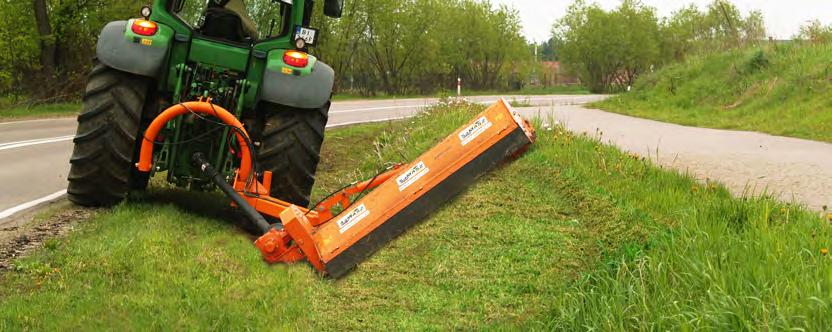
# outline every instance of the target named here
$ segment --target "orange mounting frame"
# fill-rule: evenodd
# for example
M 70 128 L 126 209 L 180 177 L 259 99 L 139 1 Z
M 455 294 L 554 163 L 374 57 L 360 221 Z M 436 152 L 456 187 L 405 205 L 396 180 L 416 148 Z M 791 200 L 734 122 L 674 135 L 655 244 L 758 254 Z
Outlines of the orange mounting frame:
M 248 135 L 243 126 L 231 113 L 207 100 L 174 105 L 161 113 L 146 130 L 137 167 L 141 172 L 149 172 L 152 168 L 153 147 L 158 133 L 168 121 L 191 112 L 214 117 L 234 128 L 240 145 L 241 161 L 233 183 L 234 190 L 259 213 L 280 219 L 283 227 L 274 227 L 254 242 L 269 263 L 288 263 L 306 260 L 322 274 L 338 277 L 346 273 L 361 260 L 420 220 L 472 183 L 480 176 L 505 161 L 524 153 L 535 140 L 535 129 L 502 99 L 407 166 L 397 165 L 372 179 L 351 186 L 327 198 L 311 211 L 268 196 L 273 174 L 269 172 L 262 173 L 262 183 L 253 176 L 251 150 L 247 145 Z M 366 192 L 375 189 L 356 202 L 351 201 L 352 196 Z M 345 210 L 337 216 L 331 211 L 338 206 Z
M 235 133 L 240 144 L 241 160 L 241 165 L 237 172 L 234 180 L 233 187 L 242 197 L 260 213 L 277 218 L 287 209 L 293 206 L 292 204 L 269 196 L 272 178 L 272 172 L 263 172 L 263 182 L 253 181 L 246 187 L 250 175 L 253 171 L 252 164 L 251 149 L 242 135 L 249 135 L 237 118 L 221 106 L 213 104 L 208 100 L 188 102 L 175 105 L 167 109 L 154 119 L 145 132 L 141 146 L 139 162 L 135 166 L 142 172 L 150 172 L 152 167 L 154 144 L 159 133 L 167 123 L 182 115 L 193 113 L 217 118 L 224 123 L 237 129 Z M 370 180 L 355 184 L 336 193 L 320 203 L 315 208 L 315 212 L 299 207 L 295 207 L 308 218 L 312 226 L 319 226 L 333 218 L 333 208 L 337 207 L 346 208 L 350 206 L 352 196 L 375 188 L 388 180 L 397 173 L 402 165 L 395 165 L 388 171 Z M 272 262 L 293 262 L 304 259 L 297 246 L 289 245 L 291 239 L 286 232 L 274 230 L 280 236 L 281 240 L 276 242 L 263 243 L 264 254 L 276 250 L 275 248 L 282 248 L 279 258 L 268 259 Z

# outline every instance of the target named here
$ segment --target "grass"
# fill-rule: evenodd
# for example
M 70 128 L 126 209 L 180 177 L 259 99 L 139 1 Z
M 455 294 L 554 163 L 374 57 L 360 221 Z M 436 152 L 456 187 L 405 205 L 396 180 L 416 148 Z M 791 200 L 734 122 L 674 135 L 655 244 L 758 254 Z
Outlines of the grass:
M 533 106 L 528 98 L 522 99 L 516 99 L 512 98 L 509 102 L 510 105 L 515 108 L 529 107 Z
M 832 51 L 832 44 L 817 44 L 813 45 L 795 43 L 787 44 L 767 45 L 761 48 L 738 50 L 703 57 L 693 58 L 685 62 L 668 66 L 652 74 L 646 75 L 639 79 L 632 92 L 601 102 L 597 106 L 605 110 L 663 121 L 695 126 L 758 131 L 772 134 L 832 142 L 832 62 L 828 56 Z
M 43 118 L 69 116 L 76 116 L 80 111 L 81 106 L 77 103 L 66 103 L 44 104 L 28 107 L 30 106 L 19 106 L 0 103 L 0 120 L 28 119 L 33 118 Z
M 337 281 L 320 279 L 307 264 L 267 266 L 260 260 L 248 237 L 230 222 L 233 218 L 218 195 L 157 188 L 81 225 L 77 231 L 16 262 L 17 269 L 0 278 L 0 329 L 199 329 L 342 330 L 461 329 L 615 330 L 626 329 L 830 329 L 832 320 L 832 258 L 821 251 L 832 246 L 832 226 L 811 212 L 767 198 L 733 198 L 725 188 L 664 170 L 587 137 L 575 137 L 557 128 L 539 132 L 539 142 L 522 158 L 487 176 L 451 203 L 373 256 L 347 277 Z M 479 106 L 436 109 L 405 122 L 349 127 L 327 133 L 316 197 L 355 179 L 371 175 L 386 162 L 411 159 L 472 117 Z
M 463 90 L 463 96 L 469 97 L 474 96 L 509 95 L 523 95 L 527 96 L 534 95 L 550 95 L 554 94 L 567 95 L 582 95 L 591 93 L 585 87 L 574 85 L 565 85 L 563 86 L 539 87 L 528 87 L 518 90 Z M 453 90 L 445 90 L 430 94 L 391 95 L 380 93 L 374 96 L 364 96 L 346 93 L 338 94 L 333 97 L 333 101 L 341 101 L 375 99 L 390 99 L 413 98 L 423 98 L 453 96 L 457 95 L 455 89 Z

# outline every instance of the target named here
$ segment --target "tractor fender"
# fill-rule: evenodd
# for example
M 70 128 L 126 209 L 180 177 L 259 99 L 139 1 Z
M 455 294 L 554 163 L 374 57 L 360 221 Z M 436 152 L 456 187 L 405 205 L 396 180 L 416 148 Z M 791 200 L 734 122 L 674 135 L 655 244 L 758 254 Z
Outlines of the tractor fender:
M 335 72 L 331 67 L 320 61 L 310 61 L 311 72 L 305 75 L 286 74 L 275 68 L 270 66 L 265 69 L 261 91 L 260 99 L 268 102 L 297 108 L 310 109 L 317 109 L 323 107 L 330 99 L 333 89 L 335 77 Z
M 134 34 L 129 27 L 132 25 L 133 20 L 127 21 L 116 21 L 108 23 L 103 29 L 97 43 L 96 54 L 99 61 L 117 70 L 143 76 L 158 78 L 169 51 L 173 32 L 169 27 L 159 24 L 159 29 L 155 35 L 147 37 Z

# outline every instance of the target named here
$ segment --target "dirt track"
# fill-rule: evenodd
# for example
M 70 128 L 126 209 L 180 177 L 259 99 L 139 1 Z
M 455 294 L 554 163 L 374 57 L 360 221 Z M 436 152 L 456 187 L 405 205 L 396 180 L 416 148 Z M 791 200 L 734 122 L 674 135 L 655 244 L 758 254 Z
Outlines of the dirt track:
M 820 211 L 826 206 L 832 208 L 832 144 L 784 137 L 778 137 L 759 133 L 689 127 L 637 118 L 574 106 L 520 108 L 525 115 L 539 115 L 544 118 L 551 116 L 558 122 L 573 131 L 600 137 L 603 142 L 612 144 L 622 149 L 652 159 L 662 165 L 689 172 L 701 179 L 707 178 L 717 180 L 725 184 L 737 195 L 749 192 L 756 194 L 767 192 L 785 201 L 803 203 L 812 209 Z
M 0 272 L 10 269 L 15 258 L 22 256 L 35 249 L 42 247 L 46 240 L 63 235 L 71 231 L 76 224 L 90 218 L 94 210 L 69 206 L 69 204 L 64 204 L 53 213 L 48 213 L 44 220 L 36 220 L 31 224 L 27 222 L 32 216 L 22 216 L 2 223 L 0 227 Z

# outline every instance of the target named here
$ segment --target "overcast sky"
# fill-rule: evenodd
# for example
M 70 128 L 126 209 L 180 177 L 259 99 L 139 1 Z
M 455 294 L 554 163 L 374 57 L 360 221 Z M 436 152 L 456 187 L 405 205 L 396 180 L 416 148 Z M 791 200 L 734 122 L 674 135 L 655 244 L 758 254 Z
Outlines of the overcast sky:
M 731 0 L 744 14 L 753 9 L 761 10 L 765 18 L 769 35 L 782 39 L 790 38 L 798 32 L 800 26 L 805 24 L 807 20 L 818 19 L 825 24 L 832 24 L 832 0 Z M 553 22 L 562 17 L 572 0 L 491 0 L 496 4 L 507 4 L 517 9 L 522 17 L 526 37 L 531 40 L 542 42 L 550 37 Z M 668 16 L 674 11 L 691 3 L 698 4 L 702 9 L 713 0 L 643 0 L 643 3 L 656 8 L 660 16 Z M 610 9 L 617 7 L 622 0 L 595 0 L 605 8 Z

